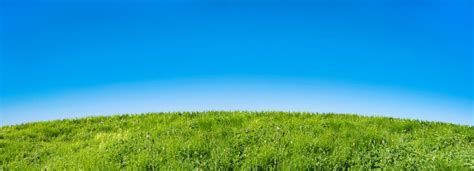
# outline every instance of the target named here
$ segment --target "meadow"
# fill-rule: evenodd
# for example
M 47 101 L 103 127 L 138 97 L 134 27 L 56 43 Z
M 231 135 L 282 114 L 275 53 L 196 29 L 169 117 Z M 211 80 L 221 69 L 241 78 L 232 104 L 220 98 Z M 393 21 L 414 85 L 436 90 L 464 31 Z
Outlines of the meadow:
M 0 170 L 52 170 L 83 170 L 156 170 L 160 169 L 173 170 L 275 170 L 285 170 L 296 169 L 300 170 L 325 169 L 337 170 L 354 169 L 421 170 L 474 170 L 474 127 L 443 123 L 381 117 L 373 117 L 345 114 L 326 114 L 287 112 L 272 112 L 211 111 L 203 112 L 149 113 L 133 115 L 102 116 L 29 123 L 0 127 Z

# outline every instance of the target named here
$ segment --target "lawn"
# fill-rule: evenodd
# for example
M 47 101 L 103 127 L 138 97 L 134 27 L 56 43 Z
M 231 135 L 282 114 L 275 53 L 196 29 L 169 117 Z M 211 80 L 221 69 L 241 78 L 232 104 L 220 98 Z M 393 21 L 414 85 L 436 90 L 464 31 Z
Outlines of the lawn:
M 380 117 L 372 117 L 343 114 L 327 114 L 284 112 L 238 112 L 212 111 L 208 112 L 152 113 L 133 115 L 104 116 L 30 123 L 0 127 L 0 170 L 14 169 L 19 170 L 43 169 L 74 170 L 82 169 L 103 170 L 115 169 L 186 170 L 192 169 L 217 170 L 280 169 L 284 170 L 295 169 L 375 169 L 379 168 L 393 170 L 405 169 L 410 170 L 474 170 L 474 127 L 443 123 Z

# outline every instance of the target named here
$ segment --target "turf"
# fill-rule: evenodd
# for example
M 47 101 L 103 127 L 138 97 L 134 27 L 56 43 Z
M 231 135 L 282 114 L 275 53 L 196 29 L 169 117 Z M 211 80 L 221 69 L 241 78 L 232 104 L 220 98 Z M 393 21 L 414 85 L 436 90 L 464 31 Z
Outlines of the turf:
M 289 113 L 285 112 L 232 112 L 213 111 L 209 112 L 151 113 L 136 115 L 117 115 L 30 123 L 0 127 L 0 170 L 63 169 L 71 170 L 88 169 L 96 170 L 123 169 L 130 170 L 143 169 L 156 170 L 160 169 L 173 170 L 180 169 L 228 170 L 232 169 L 239 170 L 255 169 L 260 170 L 283 169 L 330 169 L 334 170 L 359 169 L 420 170 L 474 170 L 474 127 L 434 122 L 340 114 Z

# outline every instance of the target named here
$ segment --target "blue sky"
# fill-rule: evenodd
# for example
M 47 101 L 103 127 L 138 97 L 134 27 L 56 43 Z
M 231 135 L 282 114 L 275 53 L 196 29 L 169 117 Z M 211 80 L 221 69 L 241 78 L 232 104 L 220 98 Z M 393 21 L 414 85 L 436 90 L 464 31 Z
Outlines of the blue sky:
M 355 113 L 441 121 L 474 125 L 473 99 L 473 25 L 472 2 L 468 0 L 450 1 L 437 0 L 431 1 L 373 1 L 369 0 L 359 1 L 274 1 L 270 0 L 250 1 L 192 1 L 188 0 L 152 2 L 143 0 L 118 2 L 103 0 L 96 1 L 24 0 L 17 1 L 7 0 L 1 4 L 0 21 L 0 124 L 12 124 L 33 121 L 107 114 L 189 110 L 275 110 Z

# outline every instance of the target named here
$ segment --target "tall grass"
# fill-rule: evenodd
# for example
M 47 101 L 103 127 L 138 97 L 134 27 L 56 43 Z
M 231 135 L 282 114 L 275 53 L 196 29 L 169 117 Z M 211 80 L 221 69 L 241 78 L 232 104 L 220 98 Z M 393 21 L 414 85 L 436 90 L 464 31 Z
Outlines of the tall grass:
M 230 112 L 213 111 L 209 112 L 153 113 L 137 115 L 121 115 L 106 117 L 91 117 L 78 119 L 31 123 L 0 127 L 0 169 L 66 169 L 70 170 L 87 169 L 99 170 L 120 169 L 227 169 L 338 169 L 398 169 L 416 170 L 420 169 L 467 170 L 474 169 L 474 127 L 440 123 L 377 117 L 367 117 L 352 115 L 275 112 Z

